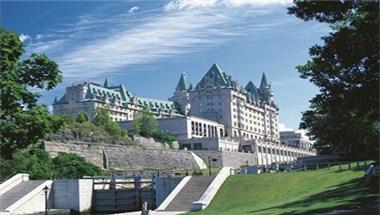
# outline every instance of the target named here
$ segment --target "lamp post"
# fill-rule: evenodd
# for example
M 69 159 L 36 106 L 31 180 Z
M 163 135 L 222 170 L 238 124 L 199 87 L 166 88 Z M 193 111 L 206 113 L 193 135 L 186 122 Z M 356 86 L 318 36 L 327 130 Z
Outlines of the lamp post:
M 211 176 L 211 159 L 209 155 L 208 158 L 208 162 L 209 172 L 209 176 Z
M 43 190 L 45 194 L 45 215 L 48 215 L 48 195 L 49 187 L 46 185 L 43 189 Z
M 245 170 L 246 174 L 248 174 L 248 170 L 249 164 L 247 159 L 246 164 L 246 172 Z

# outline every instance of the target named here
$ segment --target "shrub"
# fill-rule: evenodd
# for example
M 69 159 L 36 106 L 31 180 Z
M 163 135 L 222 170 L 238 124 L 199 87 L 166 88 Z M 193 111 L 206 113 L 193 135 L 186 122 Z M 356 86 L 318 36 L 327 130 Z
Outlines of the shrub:
M 83 157 L 80 156 L 75 154 L 69 153 L 60 153 L 57 157 L 53 159 L 55 175 L 55 178 L 60 179 L 65 179 L 69 178 L 74 179 L 81 178 L 84 176 L 88 176 L 101 175 L 104 171 L 99 167 L 91 163 L 86 162 Z

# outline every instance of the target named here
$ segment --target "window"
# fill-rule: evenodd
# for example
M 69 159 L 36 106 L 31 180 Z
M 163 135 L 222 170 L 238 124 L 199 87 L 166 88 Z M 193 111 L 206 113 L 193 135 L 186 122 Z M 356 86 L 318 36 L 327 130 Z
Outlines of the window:
M 196 150 L 201 150 L 202 148 L 202 143 L 194 143 L 193 145 L 193 149 Z
M 258 146 L 258 150 L 261 154 L 262 150 L 261 146 Z

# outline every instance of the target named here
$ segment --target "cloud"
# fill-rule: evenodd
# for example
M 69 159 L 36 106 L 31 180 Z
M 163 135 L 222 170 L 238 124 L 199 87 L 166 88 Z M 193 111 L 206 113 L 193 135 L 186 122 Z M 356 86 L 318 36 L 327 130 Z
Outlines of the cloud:
M 283 123 L 278 123 L 278 128 L 280 132 L 283 131 L 296 131 L 294 129 L 286 127 L 287 126 Z
M 23 42 L 24 42 L 31 39 L 31 37 L 29 35 L 25 34 L 20 34 L 19 37 L 20 41 Z
M 80 16 L 78 22 L 50 31 L 47 38 L 42 37 L 27 47 L 29 51 L 46 53 L 57 61 L 64 74 L 65 79 L 83 78 L 83 71 L 88 79 L 107 75 L 107 73 L 125 70 L 128 66 L 152 63 L 163 58 L 169 58 L 188 53 L 195 52 L 208 47 L 217 45 L 240 35 L 255 31 L 255 33 L 272 29 L 281 25 L 287 20 L 276 20 L 264 19 L 274 9 L 273 5 L 284 1 L 269 1 L 270 7 L 255 9 L 255 5 L 264 5 L 259 1 L 213 0 L 173 0 L 159 8 L 143 11 L 132 16 L 128 13 L 111 15 L 99 12 Z M 139 8 L 135 6 L 128 10 L 133 12 Z M 50 36 L 55 33 L 55 37 Z
M 139 7 L 135 6 L 131 8 L 128 10 L 128 13 L 133 13 L 139 9 Z
M 290 4 L 293 0 L 172 0 L 163 8 L 167 11 L 179 10 L 199 8 L 222 7 L 240 7 L 244 6 L 261 7 L 266 6 L 281 5 L 285 6 Z

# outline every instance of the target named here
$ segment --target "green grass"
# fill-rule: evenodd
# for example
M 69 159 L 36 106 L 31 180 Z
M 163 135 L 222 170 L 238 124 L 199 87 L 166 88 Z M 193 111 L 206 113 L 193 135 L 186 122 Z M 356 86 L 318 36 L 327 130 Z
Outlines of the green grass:
M 339 208 L 354 207 L 373 198 L 379 193 L 378 182 L 378 177 L 370 186 L 365 186 L 361 184 L 361 179 L 364 173 L 363 169 L 343 170 L 338 170 L 338 167 L 332 167 L 330 170 L 324 169 L 313 171 L 255 175 L 233 176 L 229 177 L 218 192 L 216 196 L 207 209 L 203 211 L 189 214 L 216 214 L 220 215 L 257 214 L 268 214 L 272 215 L 279 214 L 309 214 L 327 211 Z

